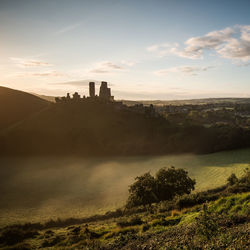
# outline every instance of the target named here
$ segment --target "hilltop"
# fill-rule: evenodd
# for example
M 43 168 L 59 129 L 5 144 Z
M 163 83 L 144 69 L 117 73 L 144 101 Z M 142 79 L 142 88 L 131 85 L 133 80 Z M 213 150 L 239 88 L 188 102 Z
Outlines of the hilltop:
M 48 102 L 40 98 L 28 93 L 0 86 L 0 118 L 1 116 L 0 123 L 0 130 L 6 128 L 15 123 L 21 121 L 25 119 L 31 115 L 39 111 L 48 106 Z

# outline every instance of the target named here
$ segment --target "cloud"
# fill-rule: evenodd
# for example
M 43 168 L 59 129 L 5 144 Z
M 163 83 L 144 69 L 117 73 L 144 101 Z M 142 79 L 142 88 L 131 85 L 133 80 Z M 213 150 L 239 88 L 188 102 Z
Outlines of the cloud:
M 63 27 L 57 31 L 56 32 L 57 35 L 62 34 L 63 34 L 70 31 L 75 29 L 81 25 L 81 22 L 77 22 L 79 23 L 76 23 Z
M 245 62 L 249 61 L 250 59 L 250 26 L 242 26 L 240 30 L 241 30 L 241 36 L 239 39 L 233 38 L 223 47 L 217 50 L 217 51 L 222 57 L 232 59 L 241 60 Z
M 113 73 L 120 71 L 125 69 L 125 68 L 118 64 L 113 63 L 108 61 L 102 61 L 104 62 L 99 62 L 95 64 L 94 64 L 92 68 L 88 70 L 88 73 L 102 74 Z
M 86 79 L 88 80 L 81 80 L 73 81 L 59 82 L 55 83 L 51 83 L 51 85 L 63 85 L 77 87 L 87 87 L 89 86 L 89 82 L 95 82 L 96 86 L 97 86 L 101 85 L 101 81 L 90 79 Z M 113 86 L 115 85 L 109 82 L 108 84 L 109 86 Z
M 162 56 L 169 54 L 173 54 L 182 57 L 192 59 L 199 59 L 203 58 L 205 50 L 209 50 L 215 52 L 220 56 L 228 59 L 242 61 L 246 62 L 250 60 L 250 26 L 238 26 L 228 27 L 221 30 L 216 30 L 208 33 L 203 36 L 193 37 L 184 42 L 185 46 L 182 50 L 177 43 L 173 47 L 168 44 L 156 44 L 147 48 L 148 51 L 157 53 Z
M 173 50 L 172 49 L 173 53 L 176 52 L 176 54 L 183 57 L 194 58 L 201 58 L 203 54 L 203 50 L 206 49 L 217 49 L 222 45 L 227 42 L 230 41 L 235 31 L 231 28 L 225 28 L 227 29 L 217 31 L 213 31 L 209 33 L 204 36 L 198 37 L 193 37 L 187 40 L 185 43 L 187 45 L 186 47 L 183 51 Z
M 178 67 L 174 67 L 166 69 L 159 70 L 154 73 L 159 76 L 164 76 L 169 74 L 170 73 L 182 73 L 188 75 L 197 75 L 199 72 L 203 72 L 209 70 L 210 68 L 214 68 L 211 66 L 203 67 L 185 66 L 182 66 Z
M 178 44 L 177 43 L 173 44 L 165 43 L 161 43 L 163 44 L 155 44 L 150 46 L 146 48 L 147 50 L 147 51 L 156 53 L 158 56 L 162 56 L 161 57 L 166 55 L 170 53 L 171 49 L 171 47 L 178 47 Z
M 133 61 L 122 60 L 121 63 L 122 64 L 126 66 L 127 66 L 131 67 L 135 65 L 136 63 L 137 62 Z
M 66 76 L 65 74 L 57 71 L 46 71 L 44 72 L 27 72 L 17 73 L 17 76 L 22 77 L 57 77 Z
M 9 59 L 15 64 L 17 64 L 15 65 L 22 68 L 29 67 L 48 67 L 53 66 L 53 65 L 47 62 L 42 61 L 38 60 L 22 58 L 12 57 Z

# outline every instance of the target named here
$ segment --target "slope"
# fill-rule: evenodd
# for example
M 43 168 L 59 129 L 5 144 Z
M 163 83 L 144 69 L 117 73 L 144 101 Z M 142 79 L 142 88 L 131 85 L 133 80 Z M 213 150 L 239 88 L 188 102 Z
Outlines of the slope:
M 0 86 L 0 130 L 6 128 L 15 123 L 20 121 L 41 110 L 46 107 L 49 103 L 46 101 L 33 95 L 20 91 Z
M 110 104 L 96 103 L 91 103 L 53 104 L 47 109 L 34 115 L 6 132 L 1 139 L 1 151 L 8 153 L 34 154 L 38 153 L 59 154 L 104 155 L 118 155 L 116 154 L 126 155 L 129 150 L 129 153 L 151 152 L 154 148 L 161 138 L 160 133 L 155 136 L 155 130 L 165 130 L 166 123 L 160 119 L 147 117 L 147 116 L 126 110 L 117 110 L 114 105 Z
M 127 108 L 121 108 L 115 104 L 96 101 L 87 101 L 85 102 L 56 103 L 24 120 L 1 135 L 0 142 L 0 154 L 4 155 L 15 154 L 27 155 L 38 154 L 43 154 L 62 155 L 67 154 L 92 156 L 111 155 L 153 155 L 158 154 L 190 152 L 197 153 L 207 153 L 230 149 L 245 147 L 249 146 L 250 132 L 236 127 L 217 127 L 205 128 L 201 126 L 191 125 L 183 125 L 171 124 L 164 118 L 154 113 L 137 112 L 136 110 Z

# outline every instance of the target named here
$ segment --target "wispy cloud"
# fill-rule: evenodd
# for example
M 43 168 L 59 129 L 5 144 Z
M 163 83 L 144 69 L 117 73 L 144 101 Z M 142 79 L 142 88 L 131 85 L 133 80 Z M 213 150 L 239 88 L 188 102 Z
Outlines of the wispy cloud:
M 49 67 L 54 65 L 47 62 L 42 61 L 33 59 L 22 58 L 14 57 L 10 57 L 10 60 L 17 66 L 22 68 L 31 67 Z
M 179 67 L 173 67 L 166 69 L 159 70 L 154 72 L 156 75 L 160 76 L 164 76 L 169 74 L 170 73 L 182 73 L 186 75 L 196 75 L 200 72 L 203 72 L 208 70 L 214 67 L 210 66 L 204 67 L 184 66 L 181 66 Z
M 69 25 L 63 27 L 57 31 L 56 32 L 57 35 L 66 33 L 67 32 L 68 32 L 77 28 L 83 23 L 80 22 L 79 22 Z
M 246 62 L 250 60 L 250 26 L 238 26 L 229 27 L 221 30 L 216 30 L 208 33 L 203 36 L 193 37 L 189 38 L 185 43 L 184 42 L 185 46 L 182 50 L 178 44 L 172 46 L 169 44 L 156 44 L 151 46 L 147 48 L 148 51 L 156 53 L 159 55 L 164 56 L 168 54 L 173 54 L 182 57 L 193 59 L 202 59 L 206 50 L 214 51 L 220 56 L 224 58 Z
M 93 64 L 88 70 L 87 68 L 87 73 L 96 74 L 108 74 L 117 73 L 125 71 L 129 68 L 135 65 L 136 63 L 137 62 L 133 61 L 122 60 L 118 62 L 104 61 L 98 62 Z
M 97 86 L 101 85 L 101 81 L 96 80 L 92 79 L 86 79 L 88 80 L 83 80 L 71 81 L 59 82 L 55 83 L 51 83 L 51 85 L 64 85 L 76 87 L 87 87 L 89 86 L 89 82 L 95 82 L 96 86 Z M 109 82 L 109 86 L 113 86 L 115 85 Z
M 109 61 L 102 61 L 104 62 L 99 62 L 94 64 L 88 71 L 88 73 L 101 74 L 105 74 L 118 72 L 124 70 L 125 68 L 119 64 L 113 63 Z
M 66 76 L 66 74 L 64 74 L 64 73 L 53 70 L 53 71 L 36 72 L 25 72 L 17 73 L 16 75 L 20 77 L 59 77 Z
M 159 56 L 161 57 L 166 55 L 170 53 L 171 49 L 171 47 L 178 47 L 178 44 L 177 43 L 173 44 L 167 43 L 164 43 L 160 44 L 155 44 L 150 46 L 146 48 L 147 50 L 147 51 L 155 53 Z
M 135 61 L 122 60 L 121 63 L 123 65 L 130 67 L 134 66 L 137 62 Z

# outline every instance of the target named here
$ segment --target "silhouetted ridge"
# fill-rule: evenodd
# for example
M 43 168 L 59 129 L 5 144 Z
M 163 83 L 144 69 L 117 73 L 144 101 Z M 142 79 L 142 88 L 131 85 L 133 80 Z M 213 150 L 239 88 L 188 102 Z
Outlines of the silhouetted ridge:
M 0 118 L 1 116 L 0 123 L 0 130 L 6 128 L 11 125 L 22 120 L 46 107 L 49 103 L 46 101 L 38 97 L 28 93 L 0 86 Z
M 155 111 L 153 105 L 146 107 L 141 104 L 128 107 L 121 102 L 116 102 L 111 95 L 111 91 L 107 87 L 106 82 L 104 85 L 105 90 L 99 97 L 94 95 L 93 83 L 90 83 L 90 97 L 82 97 L 76 92 L 72 98 L 69 94 L 65 97 L 57 99 L 56 103 L 52 103 L 45 108 L 48 103 L 32 95 L 26 94 L 35 104 L 38 99 L 41 106 L 37 105 L 38 112 L 29 112 L 34 115 L 29 116 L 0 134 L 0 155 L 34 155 L 38 154 L 95 156 L 108 155 L 146 155 L 189 152 L 196 153 L 208 153 L 250 146 L 250 130 L 235 126 L 228 125 L 212 126 L 208 128 L 198 125 L 186 123 L 180 124 L 170 122 Z M 24 97 L 18 99 L 25 100 L 22 104 L 30 105 L 24 92 Z M 16 103 L 16 113 L 18 111 Z

